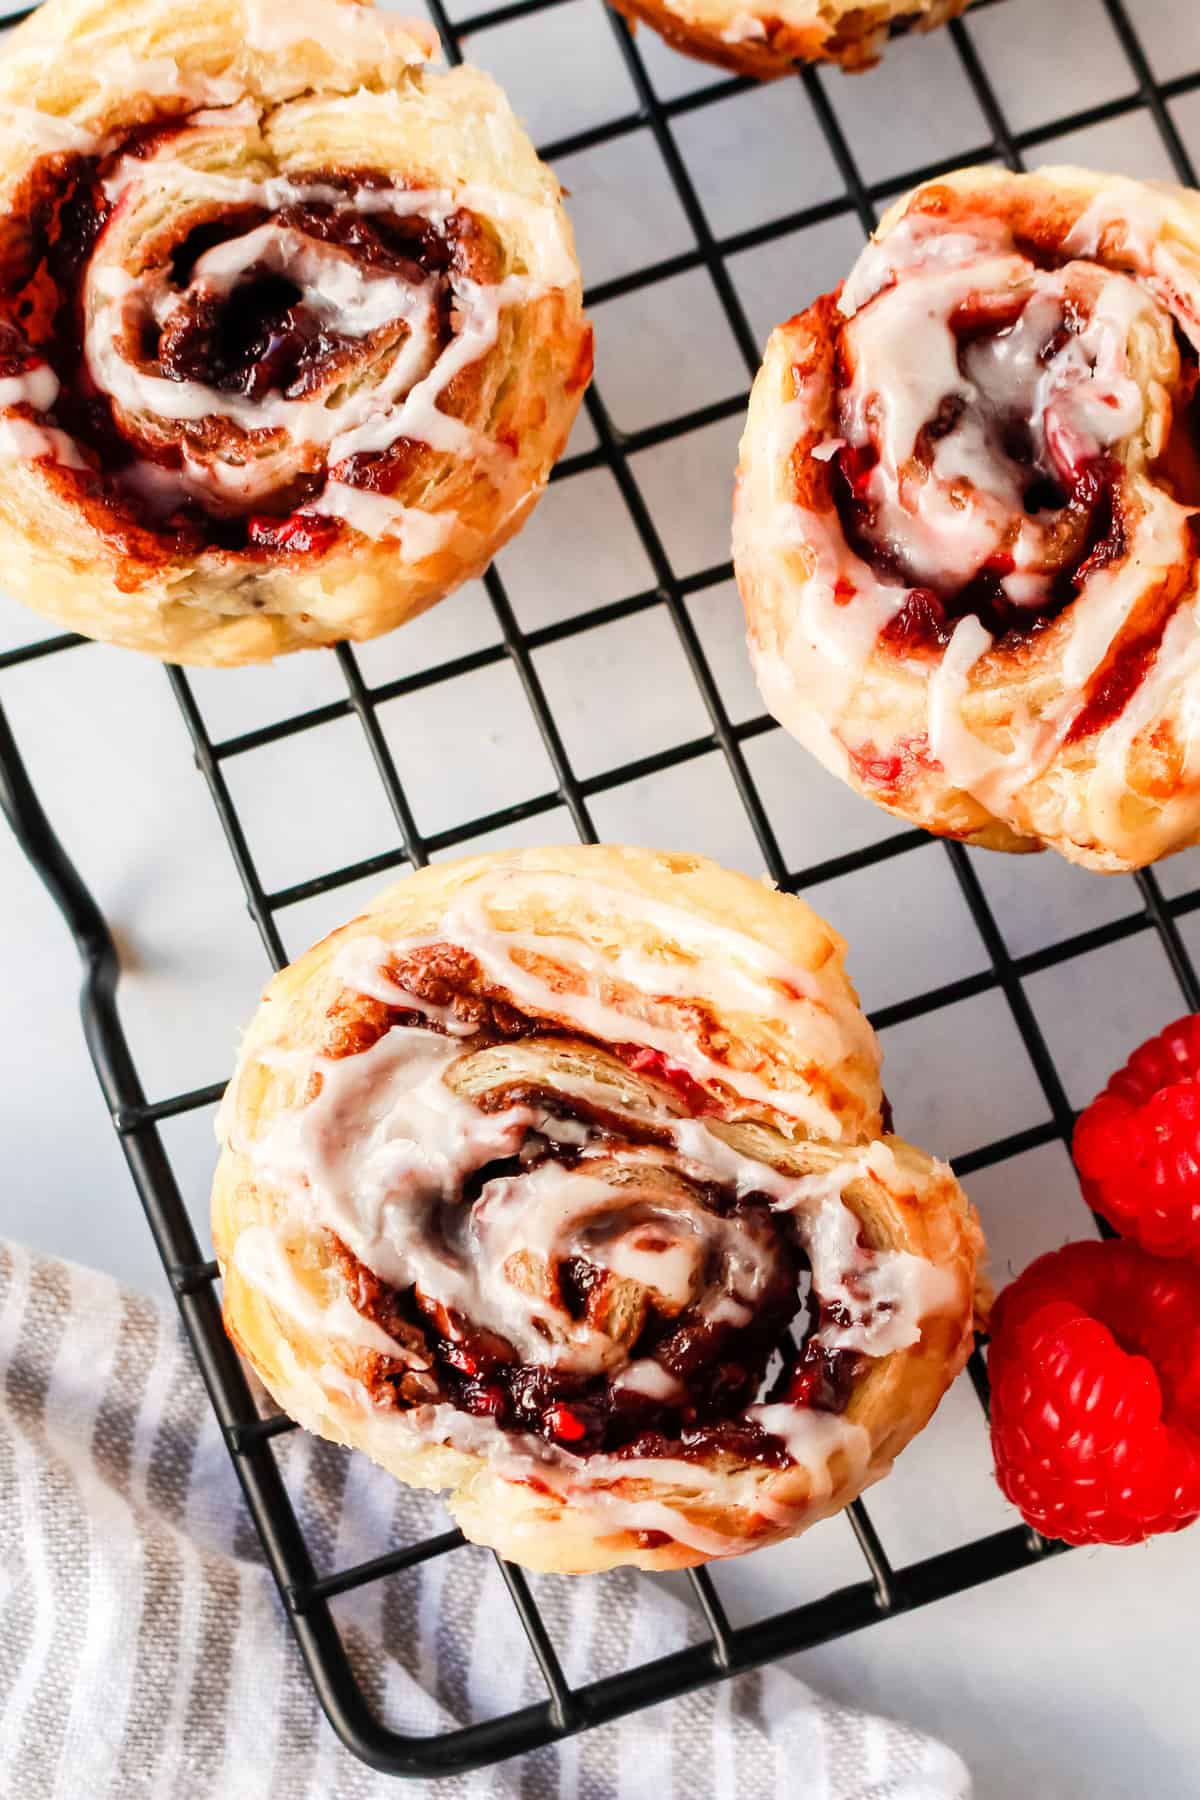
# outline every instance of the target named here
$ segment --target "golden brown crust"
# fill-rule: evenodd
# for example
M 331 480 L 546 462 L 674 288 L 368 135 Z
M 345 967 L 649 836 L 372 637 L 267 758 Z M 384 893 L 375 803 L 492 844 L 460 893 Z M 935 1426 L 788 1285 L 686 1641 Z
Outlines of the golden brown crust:
M 711 64 L 763 80 L 780 77 L 804 62 L 832 62 L 851 72 L 877 64 L 887 36 L 910 30 L 927 31 L 961 14 L 971 0 L 878 0 L 864 5 L 855 0 L 749 0 L 743 5 L 736 0 L 610 0 L 629 20 L 649 24 L 674 48 Z
M 164 271 L 168 302 L 186 278 L 171 261 L 193 229 L 242 213 L 247 231 L 297 212 L 296 196 L 341 183 L 348 199 L 314 202 L 317 212 L 388 220 L 357 196 L 380 185 L 431 195 L 430 254 L 416 238 L 381 266 L 379 242 L 327 253 L 337 277 L 413 269 L 443 282 L 441 341 L 431 366 L 436 390 L 421 413 L 402 403 L 427 366 L 419 362 L 391 408 L 401 437 L 341 451 L 354 432 L 308 442 L 309 421 L 257 429 L 232 415 L 235 398 L 192 408 L 187 358 L 165 368 L 144 359 L 134 327 L 117 331 L 122 363 L 100 383 L 163 373 L 170 378 L 113 399 L 114 426 L 57 453 L 47 435 L 62 424 L 74 440 L 80 411 L 0 399 L 0 518 L 9 590 L 64 626 L 182 663 L 242 664 L 307 646 L 375 636 L 414 616 L 483 568 L 525 520 L 565 443 L 591 369 L 591 337 L 558 183 L 538 160 L 497 86 L 479 70 L 429 70 L 427 32 L 350 0 L 308 0 L 289 8 L 255 0 L 176 5 L 175 0 L 47 0 L 0 56 L 0 363 L 0 378 L 22 372 L 11 356 L 25 329 L 27 284 L 45 230 L 57 239 L 53 193 L 94 194 L 104 232 L 80 263 L 89 371 L 112 332 L 112 284 Z M 286 390 L 358 419 L 423 322 L 349 325 L 339 348 L 337 307 L 315 317 L 336 334 L 313 375 Z M 32 345 L 72 392 L 82 355 L 53 336 Z M 113 444 L 123 440 L 161 467 L 137 487 L 118 470 Z M 463 334 L 473 333 L 474 354 L 449 363 Z
M 968 1353 L 981 1239 L 973 1213 L 949 1171 L 895 1138 L 878 1143 L 878 1084 L 872 1051 L 840 1006 L 854 997 L 840 971 L 841 941 L 802 903 L 696 858 L 603 847 L 507 853 L 424 870 L 385 893 L 362 915 L 273 978 L 247 1034 L 221 1117 L 222 1155 L 213 1192 L 214 1243 L 224 1272 L 227 1329 L 282 1406 L 308 1428 L 361 1449 L 411 1485 L 451 1490 L 449 1506 L 466 1535 L 531 1568 L 584 1572 L 629 1563 L 652 1570 L 683 1567 L 786 1537 L 843 1506 L 887 1470 L 898 1451 L 924 1425 Z M 579 1082 L 601 1087 L 612 1119 L 646 1113 L 648 1080 L 662 1105 L 687 1115 L 678 1095 L 589 1040 L 563 1035 L 584 986 L 623 1016 L 631 1045 L 673 1011 L 628 978 L 649 957 L 663 970 L 663 990 L 719 941 L 725 968 L 738 971 L 740 953 L 786 958 L 803 984 L 817 973 L 848 1034 L 842 1068 L 820 1092 L 835 1101 L 841 1143 L 820 1142 L 785 1105 L 825 1026 L 806 1048 L 802 1015 L 795 1013 L 791 1034 L 709 998 L 708 1009 L 724 1032 L 707 1036 L 708 1052 L 727 1061 L 730 1083 L 752 1071 L 777 1104 L 740 1096 L 716 1073 L 700 1082 L 708 1096 L 707 1123 L 733 1154 L 764 1160 L 789 1176 L 837 1176 L 867 1244 L 920 1257 L 937 1272 L 916 1341 L 883 1356 L 859 1359 L 847 1406 L 820 1453 L 787 1467 L 763 1466 L 715 1449 L 662 1477 L 639 1472 L 637 1458 L 608 1470 L 598 1492 L 532 1482 L 476 1449 L 420 1439 L 399 1411 L 366 1401 L 379 1375 L 371 1352 L 321 1327 L 323 1309 L 347 1294 L 349 1260 L 331 1235 L 305 1222 L 286 1186 L 267 1178 L 253 1148 L 289 1108 L 312 1099 L 306 1055 L 355 1056 L 378 1041 L 392 1014 L 344 985 L 348 947 L 439 942 L 478 900 L 494 930 L 521 933 L 520 963 L 544 984 L 543 1031 L 519 1037 L 517 1015 L 469 1013 L 477 1001 L 504 1005 L 504 984 L 441 952 L 405 953 L 380 965 L 436 1007 L 468 988 L 457 1018 L 507 1032 L 490 1049 L 464 1056 L 457 1089 L 468 1099 L 506 1105 L 533 1089 L 569 1097 Z M 316 1309 L 277 1304 L 237 1263 L 241 1234 L 264 1225 L 281 1234 L 292 1273 Z M 618 1297 L 605 1322 L 608 1333 L 635 1335 Z M 625 959 L 606 979 L 594 956 Z M 646 1507 L 673 1509 L 663 1517 L 630 1513 Z M 432 953 L 423 982 L 412 972 Z
M 772 334 L 753 391 L 740 458 L 734 524 L 735 561 L 759 683 L 774 715 L 835 773 L 886 810 L 940 834 L 985 847 L 1021 851 L 1052 847 L 1079 864 L 1108 872 L 1138 867 L 1195 841 L 1200 833 L 1200 770 L 1191 751 L 1190 711 L 1197 678 L 1189 622 L 1197 597 L 1196 544 L 1186 514 L 1200 497 L 1196 473 L 1176 460 L 1171 419 L 1186 420 L 1194 379 L 1170 375 L 1194 323 L 1200 248 L 1200 198 L 1186 190 L 1145 186 L 1081 169 L 1059 168 L 1024 174 L 971 168 L 930 183 L 894 204 L 875 235 L 883 246 L 900 226 L 926 218 L 967 231 L 994 221 L 1038 267 L 1084 264 L 1135 277 L 1153 296 L 1163 316 L 1152 333 L 1136 324 L 1127 345 L 1129 371 L 1145 397 L 1138 430 L 1111 451 L 1120 466 L 1113 504 L 1120 512 L 1121 552 L 1076 590 L 1080 596 L 1033 629 L 995 635 L 970 670 L 960 705 L 967 752 L 1001 774 L 968 778 L 931 743 L 931 709 L 942 653 L 893 648 L 882 636 L 834 702 L 832 664 L 813 647 L 808 619 L 819 590 L 817 537 L 847 574 L 846 593 L 855 596 L 851 555 L 836 508 L 831 440 L 838 440 L 839 347 L 844 320 L 836 294 L 825 296 Z M 1119 582 L 1120 620 L 1092 650 L 1086 627 Z M 1042 746 L 1023 755 L 1039 724 L 1045 727 Z M 1009 781 L 999 760 L 1007 754 L 1017 774 Z

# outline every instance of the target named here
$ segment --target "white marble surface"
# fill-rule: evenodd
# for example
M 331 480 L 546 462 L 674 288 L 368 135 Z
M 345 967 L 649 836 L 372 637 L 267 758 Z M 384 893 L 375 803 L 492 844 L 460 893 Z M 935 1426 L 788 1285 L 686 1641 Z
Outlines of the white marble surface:
M 972 1762 L 981 1796 L 1063 1800 L 1195 1795 L 1200 1742 L 1191 1675 L 1200 1598 L 1200 1535 L 1191 1534 L 1134 1551 L 1074 1555 L 807 1653 L 796 1668 L 820 1686 L 943 1732 Z M 91 646 L 8 670 L 0 695 L 50 813 L 120 936 L 123 1014 L 151 1097 L 219 1081 L 268 967 L 163 672 L 139 658 Z M 84 1052 L 76 1016 L 74 955 L 50 903 L 7 836 L 0 834 L 5 1230 L 160 1292 L 164 1285 Z M 552 775 L 513 667 L 504 661 L 382 709 L 381 719 L 422 830 L 434 833 L 553 788 Z M 397 832 L 357 725 L 348 718 L 230 762 L 226 768 L 264 884 L 274 889 L 397 845 Z M 576 772 L 587 777 L 706 731 L 705 710 L 666 612 L 656 608 L 539 650 L 534 658 Z M 951 1155 L 1045 1120 L 1048 1110 L 1002 997 L 992 992 L 886 1032 L 887 1080 L 904 1131 Z M 881 1007 L 986 967 L 986 954 L 942 848 L 933 843 L 819 887 L 810 896 L 851 938 L 851 968 L 869 1007 Z M 747 373 L 702 270 L 597 308 L 599 386 L 619 426 L 632 430 L 743 390 Z M 838 177 L 800 86 L 790 82 L 682 116 L 675 135 L 718 238 L 839 193 Z M 601 469 L 559 484 L 500 564 L 519 623 L 530 630 L 654 585 L 614 480 Z M 1099 0 L 1006 0 L 971 27 L 1002 103 L 1020 129 L 1131 92 L 1133 81 Z M 1133 1043 L 1183 1009 L 1158 943 L 1146 933 L 1029 979 L 1028 992 L 1075 1104 L 1083 1103 Z M 898 44 L 881 72 L 826 84 L 862 171 L 872 180 L 980 146 L 988 135 L 948 36 Z M 598 0 L 577 1 L 471 39 L 469 53 L 501 76 L 541 142 L 631 109 L 635 98 Z M 1012 1520 L 991 1481 L 982 1416 L 963 1383 L 870 1505 L 894 1562 L 931 1554 Z M 646 130 L 565 160 L 586 274 L 596 282 L 690 247 L 691 233 Z M 757 873 L 762 860 L 719 753 L 595 796 L 592 816 L 601 835 L 696 847 Z M 736 418 L 635 456 L 632 468 L 679 575 L 724 560 Z M 897 826 L 834 784 L 775 731 L 750 741 L 747 760 L 790 867 L 801 868 L 889 836 Z M 1138 908 L 1133 883 L 1078 874 L 1055 861 L 974 859 L 1009 946 L 1018 955 Z M 990 1233 L 998 1278 L 1088 1227 L 1064 1151 L 1053 1145 L 993 1168 L 970 1183 Z M 838 276 L 860 241 L 848 216 L 730 257 L 732 279 L 758 335 Z M 798 1544 L 717 1572 L 735 1620 L 861 1577 L 849 1527 L 835 1519 Z M 195 693 L 218 739 L 342 695 L 334 659 L 312 654 L 264 671 L 196 676 Z M 500 640 L 483 590 L 470 589 L 409 630 L 362 651 L 367 679 L 377 682 Z M 722 584 L 688 602 L 733 719 L 757 715 L 732 588 Z M 1140 112 L 1041 146 L 1044 158 L 1069 155 L 1149 174 L 1168 173 L 1149 115 Z M 1142 0 L 1135 10 L 1160 75 L 1200 69 L 1200 25 L 1184 0 Z M 210 1113 L 174 1120 L 165 1135 L 202 1237 L 212 1153 Z M 354 909 L 361 886 L 285 910 L 278 919 L 290 952 Z M 639 40 L 660 93 L 682 94 L 713 79 L 643 34 Z M 0 601 L 0 646 L 45 635 L 37 620 Z M 571 836 L 561 807 L 508 834 L 508 842 Z M 1200 158 L 1200 95 L 1171 104 L 1181 134 Z M 1162 871 L 1168 893 L 1200 885 L 1200 854 Z M 1200 914 L 1184 930 L 1200 952 Z

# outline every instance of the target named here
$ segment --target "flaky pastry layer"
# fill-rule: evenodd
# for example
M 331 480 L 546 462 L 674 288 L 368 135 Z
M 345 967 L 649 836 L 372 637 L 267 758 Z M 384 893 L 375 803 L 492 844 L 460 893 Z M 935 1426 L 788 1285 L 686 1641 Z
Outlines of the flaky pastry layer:
M 738 0 L 611 0 L 629 19 L 648 23 L 675 48 L 710 63 L 761 79 L 779 78 L 804 62 L 831 62 L 853 72 L 877 63 L 889 33 L 908 30 L 927 31 L 963 13 L 970 0 L 825 0 L 748 0 L 744 5 Z
M 951 1171 L 880 1130 L 877 1052 L 842 969 L 842 941 L 802 902 L 697 858 L 603 846 L 496 854 L 415 873 L 274 978 L 248 1031 L 222 1113 L 213 1220 L 228 1331 L 283 1407 L 309 1429 L 361 1449 L 409 1484 L 443 1490 L 464 1533 L 532 1569 L 679 1568 L 788 1537 L 855 1498 L 926 1422 L 968 1353 L 981 1236 Z M 592 1455 L 571 1449 L 606 1395 L 639 1380 L 670 1331 L 742 1315 L 718 1356 L 726 1370 L 755 1343 L 754 1307 L 737 1307 L 756 1258 L 760 1311 L 787 1301 L 793 1217 L 814 1276 L 842 1298 L 826 1321 L 826 1369 L 840 1369 L 845 1388 L 829 1408 L 757 1404 L 701 1430 L 690 1448 Z M 471 1189 L 470 1254 L 438 1303 L 429 1242 L 456 1263 L 462 1192 L 417 1228 L 413 1190 L 477 1129 L 488 1134 L 490 1179 Z M 419 1174 L 397 1189 L 376 1176 L 414 1129 L 415 1086 L 389 1086 L 411 1053 L 444 1069 Z M 548 1439 L 496 1425 L 512 1364 L 486 1335 L 501 1326 L 536 1378 L 556 1382 Z M 393 1370 L 355 1311 L 371 1293 L 374 1318 L 404 1336 L 410 1361 Z M 463 1413 L 430 1386 L 431 1354 L 468 1369 Z M 362 1265 L 386 1283 L 415 1277 L 418 1311 L 382 1301 Z M 665 1351 L 648 1390 L 667 1389 L 682 1366 Z M 570 1270 L 587 1312 L 565 1306 L 561 1284 Z
M 1026 174 L 971 168 L 927 184 L 894 204 L 847 282 L 774 331 L 753 389 L 741 450 L 734 524 L 735 561 L 756 672 L 770 711 L 831 770 L 885 809 L 945 836 L 1008 851 L 1051 848 L 1102 872 L 1134 869 L 1195 841 L 1200 831 L 1200 764 L 1194 718 L 1200 684 L 1195 515 L 1200 479 L 1192 438 L 1200 309 L 1200 199 L 1193 193 L 1067 167 Z
M 526 519 L 564 445 L 590 374 L 591 348 L 571 234 L 554 177 L 539 161 L 497 85 L 476 69 L 432 70 L 430 30 L 349 0 L 48 0 L 0 53 L 0 521 L 8 589 L 60 625 L 181 663 L 242 664 L 302 647 L 371 637 L 411 618 L 483 568 Z

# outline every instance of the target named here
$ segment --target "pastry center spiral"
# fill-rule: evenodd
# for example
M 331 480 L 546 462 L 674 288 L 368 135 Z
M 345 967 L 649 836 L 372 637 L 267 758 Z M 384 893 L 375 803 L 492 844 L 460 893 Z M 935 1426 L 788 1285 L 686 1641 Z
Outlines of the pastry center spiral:
M 955 620 L 973 614 L 992 635 L 1028 630 L 1053 617 L 1079 593 L 1089 576 L 1124 556 L 1128 544 L 1119 488 L 1127 469 L 1146 465 L 1148 446 L 1162 435 L 1165 397 L 1180 379 L 1181 359 L 1169 316 L 1139 280 L 1082 261 L 1040 267 L 991 221 L 950 231 L 918 216 L 906 219 L 865 255 L 840 304 L 849 317 L 839 332 L 835 495 L 847 538 L 880 577 L 913 590 L 882 636 L 898 648 L 948 642 Z
M 781 1459 L 765 1433 L 738 1417 L 759 1395 L 771 1356 L 786 1347 L 785 1389 L 802 1355 L 788 1328 L 808 1343 L 814 1323 L 802 1299 L 807 1259 L 766 1199 L 694 1183 L 601 1130 L 578 1129 L 548 1111 L 521 1126 L 521 1146 L 510 1165 L 476 1171 L 461 1193 L 440 1205 L 405 1252 L 411 1288 L 391 1288 L 387 1303 L 416 1327 L 441 1396 L 462 1410 L 585 1452 L 647 1454 L 668 1441 L 696 1451 L 733 1432 L 745 1453 L 766 1461 Z M 844 1398 L 845 1367 L 854 1356 L 830 1352 L 824 1363 L 814 1345 L 809 1361 L 830 1404 Z
M 503 1431 L 528 1434 L 575 1455 L 690 1457 L 720 1450 L 775 1467 L 790 1464 L 788 1441 L 800 1409 L 841 1410 L 861 1358 L 915 1341 L 928 1268 L 916 1257 L 869 1248 L 842 1191 L 868 1153 L 854 1151 L 819 1175 L 789 1175 L 723 1137 L 717 1120 L 694 1116 L 696 1086 L 667 1058 L 630 1044 L 607 1046 L 489 998 L 477 959 L 450 943 L 394 954 L 384 943 L 357 939 L 342 955 L 343 993 L 326 1053 L 315 1061 L 301 1106 L 285 1110 L 249 1154 L 330 1235 L 357 1308 L 394 1341 L 395 1353 L 375 1358 L 366 1377 L 377 1406 L 450 1407 Z M 251 1279 L 270 1280 L 253 1238 L 236 1253 Z
M 386 497 L 427 460 L 468 449 L 503 478 L 504 447 L 486 443 L 455 416 L 454 396 L 499 334 L 504 255 L 488 226 L 440 190 L 408 187 L 370 168 L 280 175 L 262 157 L 224 166 L 205 144 L 225 128 L 189 124 L 154 128 L 102 156 L 46 159 L 36 167 L 0 260 L 0 353 L 25 374 L 17 400 L 31 454 L 51 454 L 67 480 L 80 480 L 102 526 L 161 535 L 173 549 L 211 547 L 252 557 L 270 550 L 321 551 L 349 521 L 374 536 L 389 526 Z M 419 514 L 399 508 L 418 555 L 436 547 Z

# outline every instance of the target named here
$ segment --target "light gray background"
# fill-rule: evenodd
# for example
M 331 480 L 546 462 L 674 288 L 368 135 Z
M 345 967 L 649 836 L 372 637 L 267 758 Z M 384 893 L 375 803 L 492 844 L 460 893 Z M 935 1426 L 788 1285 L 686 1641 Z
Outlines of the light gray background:
M 796 1658 L 797 1671 L 820 1687 L 943 1733 L 972 1763 L 983 1796 L 1194 1796 L 1200 1736 L 1193 1693 L 1200 1540 L 1194 1533 L 1137 1550 L 1074 1554 Z M 7 671 L 0 693 L 41 795 L 122 942 L 124 1017 L 152 1099 L 220 1080 L 268 968 L 163 671 L 134 656 L 91 645 Z M 2 832 L 5 1230 L 161 1293 L 163 1281 L 84 1052 L 75 1011 L 75 957 L 49 900 Z M 512 664 L 506 660 L 382 708 L 381 719 L 422 831 L 435 832 L 553 788 L 552 773 Z M 666 611 L 656 607 L 534 652 L 575 773 L 587 777 L 709 731 L 707 714 Z M 356 722 L 347 718 L 225 765 L 264 884 L 272 890 L 397 845 L 397 833 Z M 995 991 L 886 1032 L 887 1081 L 903 1131 L 931 1149 L 953 1155 L 1044 1120 L 1048 1111 L 1003 1000 Z M 851 939 L 851 970 L 871 1008 L 987 967 L 987 957 L 942 849 L 932 842 L 858 874 L 822 883 L 809 896 Z M 742 392 L 747 376 L 707 274 L 701 268 L 596 308 L 598 385 L 618 426 L 629 431 Z M 787 82 L 681 116 L 673 131 L 718 239 L 840 193 L 838 176 L 799 83 Z M 613 477 L 600 469 L 558 483 L 500 565 L 520 626 L 531 631 L 654 585 Z M 1099 0 L 1007 0 L 969 27 L 1012 125 L 1021 131 L 1133 91 L 1135 83 Z M 1158 942 L 1144 933 L 1030 978 L 1026 988 L 1075 1104 L 1084 1103 L 1135 1043 L 1184 1009 Z M 948 34 L 894 45 L 884 68 L 859 79 L 822 78 L 861 169 L 872 181 L 985 145 L 989 136 Z M 472 38 L 467 53 L 502 78 L 539 143 L 634 109 L 636 99 L 599 0 L 576 1 Z M 870 1506 L 894 1562 L 930 1554 L 1012 1521 L 993 1484 L 980 1410 L 964 1381 Z M 592 285 L 694 245 L 650 132 L 641 130 L 560 164 Z M 698 848 L 757 874 L 762 862 L 719 751 L 594 798 L 596 828 L 607 837 Z M 736 416 L 631 459 L 678 576 L 727 559 L 729 482 L 740 423 Z M 775 730 L 748 743 L 748 762 L 791 867 L 801 868 L 894 834 L 897 824 L 846 793 Z M 1018 955 L 1139 908 L 1132 882 L 1080 874 L 1052 858 L 1011 860 L 974 858 L 1010 948 Z M 990 1235 L 997 1279 L 1088 1227 L 1064 1150 L 1051 1145 L 989 1170 L 969 1183 Z M 861 241 L 850 216 L 730 257 L 730 273 L 758 335 L 839 277 Z M 335 659 L 311 653 L 262 671 L 197 674 L 193 686 L 216 739 L 345 696 Z M 834 1519 L 797 1544 L 716 1571 L 735 1621 L 862 1577 L 849 1527 Z M 483 590 L 473 586 L 412 627 L 361 651 L 365 676 L 376 683 L 500 640 Z M 1141 175 L 1170 175 L 1149 114 L 1141 111 L 1040 143 L 1030 160 L 1076 159 Z M 734 722 L 761 712 L 745 660 L 735 593 L 722 583 L 688 602 Z M 1187 0 L 1142 0 L 1132 9 L 1164 79 L 1200 69 L 1200 12 Z M 213 1150 L 209 1112 L 167 1124 L 165 1135 L 202 1233 Z M 371 882 L 280 912 L 289 953 L 352 912 Z M 659 92 L 670 98 L 715 79 L 644 33 L 638 39 Z M 46 635 L 39 620 L 0 600 L 0 648 Z M 557 808 L 499 841 L 568 839 L 570 818 Z M 1200 91 L 1170 108 L 1192 155 L 1200 159 Z M 1169 895 L 1200 885 L 1200 853 L 1160 871 Z M 1200 955 L 1200 913 L 1182 927 Z M 595 442 L 583 423 L 571 449 Z

